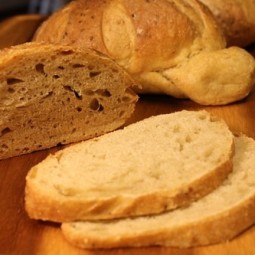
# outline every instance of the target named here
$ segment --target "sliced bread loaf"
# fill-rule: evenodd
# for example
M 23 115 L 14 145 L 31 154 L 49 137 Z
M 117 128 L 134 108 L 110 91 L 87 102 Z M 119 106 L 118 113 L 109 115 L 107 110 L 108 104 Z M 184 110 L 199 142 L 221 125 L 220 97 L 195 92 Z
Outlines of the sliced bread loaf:
M 153 214 L 169 210 L 188 203 L 203 196 L 220 185 L 232 169 L 231 159 L 233 147 L 233 136 L 224 122 L 204 111 L 182 111 L 174 113 L 152 117 L 129 126 L 123 129 L 105 135 L 95 139 L 83 142 L 67 148 L 49 157 L 31 169 L 26 178 L 26 210 L 31 218 L 63 222 L 84 219 L 106 219 L 147 214 Z
M 67 46 L 32 43 L 28 43 L 0 51 L 0 159 L 22 154 L 51 147 L 60 143 L 65 144 L 87 139 L 113 130 L 121 126 L 130 116 L 134 109 L 138 97 L 132 92 L 131 87 L 135 83 L 128 74 L 113 61 L 103 55 L 91 50 L 82 50 Z
M 107 222 L 82 222 L 66 223 L 62 224 L 62 230 L 67 240 L 76 245 L 82 248 L 107 248 L 129 246 L 141 246 L 158 245 L 180 247 L 190 247 L 200 245 L 206 245 L 226 241 L 231 239 L 253 224 L 255 220 L 255 142 L 251 139 L 243 136 L 235 139 L 235 145 L 236 151 L 233 160 L 233 171 L 222 185 L 217 189 L 208 195 L 193 203 L 188 207 L 155 216 L 150 216 L 111 221 Z

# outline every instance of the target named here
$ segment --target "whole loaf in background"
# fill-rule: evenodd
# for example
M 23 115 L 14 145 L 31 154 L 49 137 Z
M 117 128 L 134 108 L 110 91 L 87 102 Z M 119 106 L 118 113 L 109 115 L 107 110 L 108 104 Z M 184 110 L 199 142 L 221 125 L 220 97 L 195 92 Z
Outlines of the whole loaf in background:
M 220 105 L 230 103 L 242 99 L 247 96 L 253 87 L 255 66 L 253 57 L 244 50 L 236 47 L 225 50 L 226 44 L 225 38 L 214 17 L 207 7 L 195 0 L 153 0 L 149 1 L 141 0 L 131 0 L 78 0 L 72 2 L 62 9 L 51 16 L 38 30 L 34 38 L 35 41 L 43 41 L 53 43 L 69 44 L 84 48 L 93 48 L 104 53 L 114 59 L 131 74 L 143 87 L 136 90 L 141 93 L 156 93 L 167 94 L 179 98 L 189 98 L 196 102 L 206 105 Z M 196 69 L 196 62 L 200 63 Z

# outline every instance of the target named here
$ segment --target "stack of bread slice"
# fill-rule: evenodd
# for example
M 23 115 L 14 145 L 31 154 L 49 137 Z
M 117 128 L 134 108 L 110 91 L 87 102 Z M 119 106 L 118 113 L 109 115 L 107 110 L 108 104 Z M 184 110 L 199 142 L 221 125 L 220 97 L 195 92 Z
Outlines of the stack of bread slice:
M 255 172 L 253 168 L 255 161 L 255 141 L 245 136 L 235 137 L 231 132 L 225 122 L 205 111 L 181 111 L 176 113 L 154 116 L 103 136 L 71 146 L 50 156 L 30 170 L 26 179 L 26 195 L 25 199 L 26 209 L 31 218 L 64 223 L 61 228 L 66 239 L 78 247 L 87 248 L 134 247 L 156 245 L 179 247 L 188 247 L 211 244 L 231 239 L 255 222 Z

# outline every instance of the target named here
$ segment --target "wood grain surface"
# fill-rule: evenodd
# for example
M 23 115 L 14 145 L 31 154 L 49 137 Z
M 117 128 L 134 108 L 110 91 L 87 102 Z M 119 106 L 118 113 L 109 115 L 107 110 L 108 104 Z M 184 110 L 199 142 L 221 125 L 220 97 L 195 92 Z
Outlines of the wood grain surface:
M 50 153 L 62 148 L 58 147 L 53 149 L 33 153 L 0 161 L 0 254 L 17 255 L 93 255 L 139 255 L 143 254 L 150 255 L 217 255 L 251 255 L 255 254 L 255 226 L 250 228 L 230 242 L 210 246 L 188 249 L 179 249 L 155 247 L 136 249 L 116 249 L 110 250 L 88 251 L 79 249 L 72 246 L 64 240 L 58 225 L 46 222 L 37 221 L 29 219 L 24 210 L 24 197 L 25 177 L 29 169 L 43 159 Z M 141 96 L 134 114 L 127 124 L 143 119 L 150 116 L 165 113 L 169 113 L 183 109 L 192 110 L 205 109 L 223 118 L 229 125 L 231 130 L 236 133 L 244 133 L 249 136 L 255 138 L 255 91 L 253 91 L 249 97 L 240 102 L 226 106 L 216 107 L 206 107 L 200 106 L 188 100 L 182 100 L 174 99 L 168 96 Z M 9 19 L 0 24 L 0 48 L 24 42 L 30 40 L 36 28 L 43 19 L 42 17 L 28 16 L 21 16 Z M 255 47 L 249 49 L 255 57 Z

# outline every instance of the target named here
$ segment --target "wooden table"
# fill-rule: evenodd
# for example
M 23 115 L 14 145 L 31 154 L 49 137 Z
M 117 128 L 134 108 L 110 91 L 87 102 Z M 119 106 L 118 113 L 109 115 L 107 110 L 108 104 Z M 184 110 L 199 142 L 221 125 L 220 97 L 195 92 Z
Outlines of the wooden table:
M 191 255 L 195 254 L 200 255 L 251 255 L 255 254 L 255 227 L 252 227 L 230 242 L 217 245 L 188 249 L 183 249 L 161 248 L 157 247 L 137 249 L 117 249 L 105 251 L 88 251 L 79 249 L 72 246 L 64 240 L 58 224 L 47 223 L 38 221 L 30 220 L 27 216 L 24 210 L 24 196 L 25 176 L 30 168 L 56 149 L 54 149 L 37 152 L 0 161 L 0 254 L 17 255 L 90 255 L 94 254 L 105 255 L 139 255 L 143 254 L 150 255 Z M 216 107 L 206 107 L 200 106 L 188 100 L 179 100 L 166 96 L 142 96 L 137 105 L 136 111 L 128 123 L 134 122 L 153 115 L 172 112 L 183 109 L 193 110 L 198 109 L 206 109 L 223 118 L 229 125 L 232 131 L 238 133 L 242 132 L 255 139 L 255 90 L 248 98 L 240 102 L 226 106 Z M 43 18 L 37 16 L 23 17 L 15 17 L 6 21 L 0 25 L 0 48 L 14 44 L 22 43 L 29 40 L 37 27 Z M 255 57 L 255 50 L 250 49 Z

